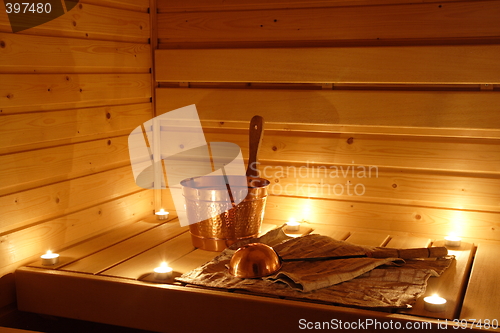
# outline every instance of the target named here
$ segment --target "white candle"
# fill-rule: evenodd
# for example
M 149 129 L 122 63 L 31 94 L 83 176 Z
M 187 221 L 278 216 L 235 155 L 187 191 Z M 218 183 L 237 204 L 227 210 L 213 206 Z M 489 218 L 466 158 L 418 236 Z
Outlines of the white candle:
M 55 253 L 53 253 L 49 250 L 43 255 L 41 255 L 42 263 L 42 265 L 47 265 L 45 266 L 53 265 L 57 264 L 59 260 L 59 254 Z
M 162 208 L 161 207 L 160 211 L 156 212 L 155 215 L 156 215 L 158 220 L 166 220 L 168 218 L 169 212 L 167 212 Z
M 290 221 L 286 223 L 286 231 L 298 231 L 300 228 L 300 223 L 296 221 L 293 219 L 290 220 Z
M 433 312 L 441 312 L 445 310 L 447 301 L 443 298 L 438 296 L 439 295 L 433 294 L 435 295 L 429 296 L 424 298 L 424 306 L 425 310 Z
M 450 236 L 445 237 L 445 246 L 455 247 L 459 247 L 461 244 L 461 238 L 459 237 L 450 235 Z
M 169 267 L 164 261 L 160 266 L 155 268 L 154 271 L 153 277 L 157 280 L 164 280 L 171 279 L 172 277 L 173 268 Z

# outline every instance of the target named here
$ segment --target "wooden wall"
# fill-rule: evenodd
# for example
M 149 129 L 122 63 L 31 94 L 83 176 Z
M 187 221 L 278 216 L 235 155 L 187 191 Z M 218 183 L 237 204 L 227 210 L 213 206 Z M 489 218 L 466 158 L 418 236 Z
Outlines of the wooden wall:
M 125 223 L 130 223 L 152 213 L 152 191 L 141 190 L 135 183 L 130 168 L 127 138 L 132 129 L 152 117 L 152 55 L 150 41 L 151 26 L 148 0 L 83 0 L 69 12 L 47 23 L 13 34 L 3 6 L 0 12 L 0 278 L 0 307 L 14 301 L 12 272 L 19 266 L 33 260 L 48 249 L 57 250 Z
M 236 0 L 229 1 L 175 0 L 158 0 L 158 49 L 155 56 L 156 79 L 159 84 L 156 94 L 157 115 L 190 104 L 196 103 L 208 141 L 231 141 L 241 145 L 244 156 L 248 154 L 247 126 L 253 114 L 261 114 L 267 121 L 260 158 L 262 175 L 271 180 L 271 193 L 266 210 L 266 217 L 283 221 L 293 217 L 319 223 L 389 231 L 393 234 L 457 234 L 478 239 L 500 240 L 500 61 L 500 1 L 325 0 L 321 1 L 287 0 L 264 1 Z M 162 196 L 166 206 L 169 201 L 168 193 Z

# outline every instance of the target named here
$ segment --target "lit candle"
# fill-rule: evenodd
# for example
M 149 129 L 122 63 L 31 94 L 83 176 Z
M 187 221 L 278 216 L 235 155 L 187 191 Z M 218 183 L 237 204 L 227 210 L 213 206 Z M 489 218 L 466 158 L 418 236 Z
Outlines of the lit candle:
M 48 266 L 57 264 L 59 260 L 59 254 L 55 253 L 53 253 L 49 250 L 43 255 L 41 255 L 42 263 L 42 265 L 44 265 Z
M 438 296 L 439 295 L 433 294 L 435 295 L 429 296 L 424 298 L 424 306 L 425 310 L 433 312 L 441 312 L 445 310 L 447 301 L 443 298 Z
M 166 220 L 168 218 L 169 212 L 167 212 L 162 208 L 161 207 L 160 211 L 155 213 L 155 216 L 156 214 L 158 220 Z
M 164 262 L 162 262 L 160 266 L 155 268 L 154 271 L 153 277 L 157 280 L 164 280 L 171 279 L 172 277 L 172 273 L 173 269 L 170 267 Z
M 294 220 L 296 219 L 290 219 L 290 221 L 286 223 L 286 231 L 298 231 L 300 228 L 300 223 L 296 221 Z
M 451 235 L 446 237 L 445 238 L 445 246 L 455 247 L 459 247 L 461 244 L 461 238 L 456 236 Z

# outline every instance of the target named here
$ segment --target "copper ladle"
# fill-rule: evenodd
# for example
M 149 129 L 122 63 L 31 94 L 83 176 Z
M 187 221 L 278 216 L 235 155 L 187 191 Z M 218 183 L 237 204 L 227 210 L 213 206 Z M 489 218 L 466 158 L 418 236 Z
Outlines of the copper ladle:
M 267 276 L 277 272 L 281 267 L 283 262 L 298 261 L 308 261 L 329 260 L 368 257 L 366 255 L 334 256 L 326 257 L 294 258 L 289 258 L 285 259 L 280 257 L 278 253 L 271 247 L 262 243 L 251 243 L 239 248 L 233 255 L 229 264 L 229 273 L 234 276 L 240 278 L 258 278 Z
M 306 258 L 281 258 L 277 252 L 271 247 L 262 243 L 252 243 L 241 247 L 234 253 L 229 263 L 229 273 L 234 276 L 240 278 L 259 278 L 271 275 L 277 272 L 281 269 L 283 262 L 300 261 L 315 261 L 358 258 L 370 257 L 373 258 L 397 258 L 408 259 L 420 257 L 440 257 L 448 255 L 446 247 L 440 247 L 413 249 L 404 249 L 400 250 L 394 249 L 381 249 L 363 254 L 357 255 L 335 256 L 310 257 Z

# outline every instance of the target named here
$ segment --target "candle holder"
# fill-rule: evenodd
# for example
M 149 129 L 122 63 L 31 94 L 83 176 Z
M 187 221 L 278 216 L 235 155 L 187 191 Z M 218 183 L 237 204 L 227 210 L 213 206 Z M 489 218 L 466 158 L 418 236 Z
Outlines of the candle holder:
M 290 232 L 294 232 L 299 231 L 300 227 L 300 222 L 298 222 L 292 219 L 288 222 L 286 222 L 286 231 Z
M 46 254 L 42 255 L 41 254 L 42 265 L 47 266 L 49 266 L 57 264 L 59 261 L 59 254 L 55 253 L 53 253 L 49 250 Z
M 167 212 L 162 208 L 163 209 L 159 209 L 161 210 L 155 213 L 155 216 L 156 214 L 158 220 L 166 220 L 168 218 L 169 214 L 169 212 Z
M 424 306 L 425 310 L 432 312 L 441 312 L 445 310 L 447 301 L 443 298 L 438 296 L 439 295 L 433 295 L 424 298 Z
M 449 236 L 445 237 L 445 246 L 453 247 L 457 247 L 461 246 L 461 238 L 456 236 Z
M 156 280 L 168 280 L 172 278 L 173 269 L 166 264 L 167 263 L 162 263 L 160 266 L 155 268 L 153 274 L 153 278 Z

